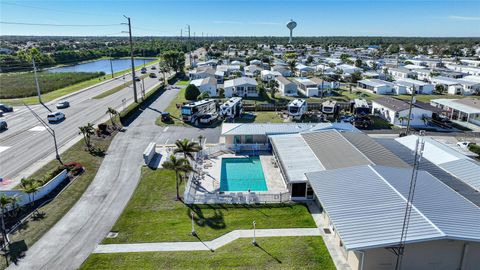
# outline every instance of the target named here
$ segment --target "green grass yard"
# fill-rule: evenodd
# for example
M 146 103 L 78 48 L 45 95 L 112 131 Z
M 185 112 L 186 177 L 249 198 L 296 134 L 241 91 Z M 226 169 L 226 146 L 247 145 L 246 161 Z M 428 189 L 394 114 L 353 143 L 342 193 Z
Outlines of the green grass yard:
M 200 239 L 205 241 L 213 239 L 233 230 L 240 229 L 251 229 L 253 219 L 257 224 L 257 228 L 300 228 L 315 227 L 315 224 L 306 206 L 302 204 L 249 205 L 210 205 L 189 207 L 181 202 L 175 200 L 175 181 L 173 172 L 161 169 L 153 171 L 145 166 L 142 170 L 141 181 L 121 216 L 111 230 L 118 233 L 118 238 L 105 238 L 103 244 L 122 243 L 159 242 L 166 241 L 197 241 L 196 237 L 191 237 L 191 212 L 195 211 L 196 230 Z
M 239 239 L 213 252 L 207 251 L 173 252 L 118 253 L 110 254 L 92 254 L 83 264 L 80 269 L 84 270 L 123 269 L 127 270 L 140 269 L 144 270 L 153 269 L 273 269 L 311 269 L 334 270 L 335 266 L 321 237 L 274 237 L 272 238 L 257 238 L 259 247 L 252 246 L 251 239 Z

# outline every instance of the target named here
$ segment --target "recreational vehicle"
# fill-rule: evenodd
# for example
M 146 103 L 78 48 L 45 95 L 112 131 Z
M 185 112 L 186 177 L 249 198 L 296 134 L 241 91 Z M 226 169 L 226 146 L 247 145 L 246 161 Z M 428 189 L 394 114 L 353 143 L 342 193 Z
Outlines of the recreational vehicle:
M 322 112 L 326 114 L 334 114 L 336 110 L 336 101 L 333 101 L 329 100 L 322 103 Z
M 370 107 L 365 99 L 356 99 L 354 100 L 353 109 L 353 113 L 357 115 L 368 115 L 370 112 Z
M 233 118 L 240 117 L 243 112 L 243 108 L 242 99 L 241 97 L 232 97 L 223 104 L 220 106 L 220 110 L 219 113 L 222 117 L 227 118 Z
M 291 101 L 290 101 L 288 105 L 288 116 L 291 117 L 296 120 L 300 120 L 307 110 L 307 104 L 306 100 L 302 99 L 296 99 Z
M 211 99 L 206 99 L 204 100 L 198 101 L 190 103 L 185 104 L 181 107 L 181 111 L 182 119 L 185 122 L 195 123 L 199 117 L 200 117 L 207 114 L 212 114 L 216 113 L 216 104 L 215 100 Z

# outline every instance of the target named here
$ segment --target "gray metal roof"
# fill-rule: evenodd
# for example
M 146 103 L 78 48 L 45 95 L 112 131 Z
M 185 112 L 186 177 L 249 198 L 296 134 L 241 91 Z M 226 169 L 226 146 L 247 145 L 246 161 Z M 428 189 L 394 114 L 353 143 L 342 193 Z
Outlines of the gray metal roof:
M 284 174 L 286 177 L 288 182 L 306 182 L 305 172 L 309 172 L 325 170 L 303 139 L 299 134 L 290 134 L 288 135 L 275 135 L 269 137 L 276 154 L 277 159 L 280 161 Z
M 223 123 L 222 126 L 222 135 L 263 135 L 286 134 L 298 133 L 308 131 L 312 131 L 328 129 L 335 129 L 342 130 L 355 131 L 359 132 L 360 131 L 348 123 Z
M 360 166 L 315 172 L 306 174 L 310 184 L 341 238 L 347 250 L 358 250 L 396 245 L 399 243 L 408 192 L 411 169 L 365 165 Z M 455 239 L 473 241 L 480 241 L 480 208 L 464 198 L 427 172 L 419 170 L 411 218 L 407 235 L 407 243 L 444 239 Z
M 458 178 L 478 191 L 480 191 L 480 166 L 468 159 L 461 159 L 453 161 L 444 163 L 437 165 L 449 173 Z
M 371 161 L 350 143 L 336 130 L 329 131 L 303 133 L 301 135 L 322 165 L 326 170 L 353 166 L 373 164 L 373 162 Z
M 398 112 L 398 111 L 402 111 L 408 109 L 409 109 L 409 103 L 406 102 L 402 100 L 397 99 L 390 97 L 381 97 L 371 101 L 385 107 Z
M 473 203 L 480 207 L 480 193 L 474 190 L 473 188 L 457 178 L 448 173 L 443 169 L 436 165 L 426 159 L 422 159 L 419 166 L 419 170 L 423 170 L 428 172 L 440 180 L 454 190 L 469 200 Z M 393 139 L 383 138 L 377 138 L 374 140 L 383 146 L 410 165 L 414 165 L 413 164 L 414 157 L 411 150 Z
M 367 135 L 363 133 L 356 133 L 342 132 L 341 135 L 346 139 L 361 152 L 371 161 L 376 165 L 390 166 L 395 167 L 410 167 L 408 164 L 371 138 Z

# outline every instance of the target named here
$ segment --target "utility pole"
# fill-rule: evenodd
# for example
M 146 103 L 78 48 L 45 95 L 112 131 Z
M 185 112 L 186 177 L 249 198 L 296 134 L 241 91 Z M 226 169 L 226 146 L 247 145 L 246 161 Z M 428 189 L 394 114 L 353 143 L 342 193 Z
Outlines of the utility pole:
M 410 131 L 410 124 L 412 109 L 413 105 L 415 102 L 415 95 L 416 89 L 414 84 L 412 90 L 410 102 L 409 109 L 408 117 L 407 122 L 406 135 L 409 135 Z
M 110 62 L 111 74 L 112 80 L 114 78 L 113 67 L 112 60 L 111 51 L 110 53 Z
M 37 72 L 35 62 L 33 54 L 32 57 L 32 62 L 34 71 L 34 75 L 37 91 L 39 103 L 43 104 L 41 97 L 41 92 L 37 76 Z
M 137 90 L 135 80 L 135 68 L 134 61 L 133 44 L 131 28 L 131 21 L 130 17 L 128 17 L 124 15 L 124 17 L 128 20 L 128 24 L 129 32 L 128 30 L 129 35 L 129 39 L 131 54 L 131 61 L 132 77 L 134 96 L 134 102 L 137 103 L 138 103 L 137 94 Z
M 192 63 L 192 58 L 190 44 L 190 25 L 187 25 L 188 35 L 188 45 L 187 47 L 189 51 L 189 64 L 191 67 Z

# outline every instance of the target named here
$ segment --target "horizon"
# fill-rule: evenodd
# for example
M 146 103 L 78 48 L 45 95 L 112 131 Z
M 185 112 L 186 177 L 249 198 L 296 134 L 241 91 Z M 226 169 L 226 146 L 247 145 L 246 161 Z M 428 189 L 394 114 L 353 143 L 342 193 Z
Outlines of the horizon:
M 393 0 L 389 1 L 378 0 L 372 1 L 297 1 L 293 2 L 281 1 L 221 1 L 165 1 L 151 2 L 140 0 L 133 3 L 125 1 L 87 1 L 82 3 L 71 1 L 35 1 L 1 0 L 0 36 L 21 36 L 126 37 L 122 32 L 126 30 L 124 14 L 132 18 L 132 34 L 137 37 L 179 37 L 181 30 L 187 36 L 186 26 L 191 24 L 191 36 L 252 37 L 288 37 L 288 30 L 285 25 L 291 18 L 299 24 L 293 33 L 294 37 L 455 37 L 480 37 L 480 3 L 476 1 L 408 1 Z

